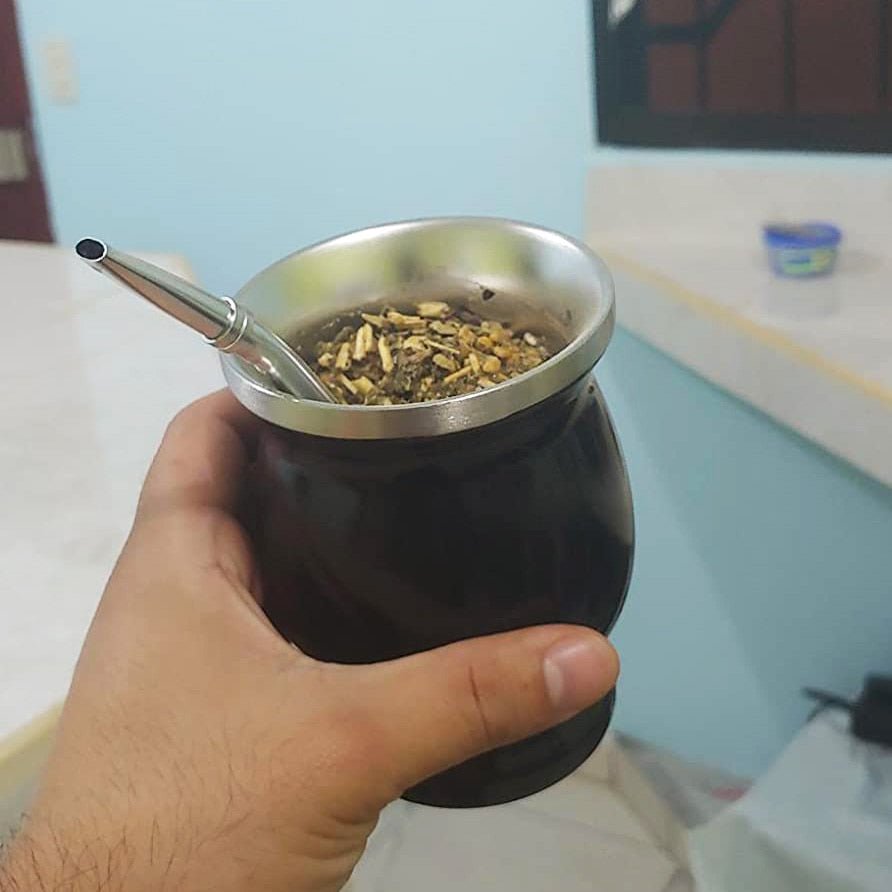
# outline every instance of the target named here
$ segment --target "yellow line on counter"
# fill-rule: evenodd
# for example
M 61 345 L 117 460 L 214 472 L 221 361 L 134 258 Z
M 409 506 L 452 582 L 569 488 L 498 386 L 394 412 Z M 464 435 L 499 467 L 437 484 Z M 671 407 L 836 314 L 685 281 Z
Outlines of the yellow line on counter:
M 821 373 L 853 388 L 892 409 L 892 389 L 861 376 L 846 367 L 828 359 L 816 351 L 798 344 L 776 330 L 757 323 L 709 297 L 690 290 L 670 277 L 608 249 L 592 246 L 607 264 L 663 291 L 700 314 L 721 322 Z

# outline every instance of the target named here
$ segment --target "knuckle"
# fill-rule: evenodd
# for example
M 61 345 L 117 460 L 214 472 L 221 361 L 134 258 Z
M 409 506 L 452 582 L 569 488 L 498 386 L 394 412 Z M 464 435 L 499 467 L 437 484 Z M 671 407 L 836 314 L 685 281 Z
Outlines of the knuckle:
M 388 757 L 386 750 L 386 736 L 382 734 L 378 718 L 353 700 L 332 690 L 325 669 L 309 669 L 317 674 L 317 680 L 322 688 L 328 688 L 328 696 L 323 698 L 324 706 L 318 716 L 314 740 L 319 744 L 325 759 L 336 773 L 345 772 L 349 774 L 378 765 Z
M 173 440 L 176 440 L 181 433 L 190 428 L 199 412 L 202 400 L 197 400 L 180 409 L 168 423 L 163 437 L 163 441 L 168 443 Z
M 494 688 L 491 677 L 479 664 L 471 661 L 464 667 L 462 701 L 465 705 L 465 718 L 472 744 L 481 751 L 492 749 L 505 743 L 510 731 L 507 725 L 504 710 L 498 707 L 499 699 L 498 692 Z
M 347 795 L 354 797 L 373 795 L 380 785 L 387 785 L 383 800 L 388 801 L 400 792 L 392 794 L 393 754 L 386 737 L 371 717 L 355 713 L 346 715 L 331 711 L 314 727 L 312 738 L 306 742 L 302 758 L 316 767 L 310 774 L 314 779 L 310 782 L 323 786 L 331 796 Z
M 515 741 L 547 727 L 550 712 L 541 672 L 532 665 L 502 665 L 499 660 L 472 660 L 466 663 L 463 674 L 463 702 L 465 706 L 465 717 L 474 746 L 481 751 L 493 749 Z

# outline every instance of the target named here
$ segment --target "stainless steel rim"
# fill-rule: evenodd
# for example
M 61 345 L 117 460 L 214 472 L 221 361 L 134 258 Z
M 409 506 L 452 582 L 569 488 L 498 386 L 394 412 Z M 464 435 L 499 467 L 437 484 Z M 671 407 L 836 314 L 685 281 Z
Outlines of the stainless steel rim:
M 418 404 L 380 407 L 344 406 L 298 399 L 272 390 L 249 365 L 233 355 L 220 355 L 224 374 L 231 391 L 251 412 L 278 426 L 322 437 L 345 439 L 421 438 L 450 434 L 499 421 L 538 403 L 574 383 L 597 363 L 608 344 L 614 328 L 614 295 L 612 279 L 606 266 L 587 246 L 567 236 L 528 224 L 493 218 L 459 218 L 453 217 L 392 223 L 348 233 L 293 253 L 254 278 L 237 295 L 238 302 L 249 306 L 252 287 L 259 278 L 280 265 L 359 237 L 386 238 L 425 227 L 468 225 L 506 230 L 523 239 L 546 240 L 580 254 L 597 282 L 598 301 L 588 319 L 563 350 L 535 370 L 483 391 L 450 399 Z

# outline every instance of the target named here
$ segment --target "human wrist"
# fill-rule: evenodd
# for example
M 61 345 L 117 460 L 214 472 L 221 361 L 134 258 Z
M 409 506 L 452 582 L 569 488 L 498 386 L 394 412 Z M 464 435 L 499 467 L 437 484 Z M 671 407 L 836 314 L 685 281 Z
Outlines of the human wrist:
M 117 842 L 111 842 L 111 836 L 82 826 L 61 828 L 55 827 L 45 821 L 29 819 L 26 824 L 0 851 L 0 892 L 45 892 L 50 889 L 66 892 L 116 892 L 125 888 L 135 890 L 130 876 L 133 857 L 123 833 L 117 834 Z

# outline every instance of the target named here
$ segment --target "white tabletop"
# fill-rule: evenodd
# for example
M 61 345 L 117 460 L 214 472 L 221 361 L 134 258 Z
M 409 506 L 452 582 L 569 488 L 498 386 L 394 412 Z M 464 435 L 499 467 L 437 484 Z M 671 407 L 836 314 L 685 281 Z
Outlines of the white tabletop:
M 0 284 L 5 326 L 2 401 L 0 416 L 0 668 L 0 738 L 31 721 L 64 697 L 83 637 L 105 582 L 128 531 L 141 482 L 168 420 L 186 403 L 223 385 L 217 357 L 200 339 L 137 298 L 85 267 L 68 249 L 0 241 Z M 177 257 L 145 255 L 148 259 L 184 276 L 190 274 L 187 262 Z
M 833 175 L 794 167 L 738 169 L 653 164 L 605 166 L 592 171 L 588 201 L 588 241 L 607 261 L 616 278 L 618 319 L 625 327 L 716 384 L 728 390 L 886 484 L 892 485 L 892 258 L 887 234 L 892 212 L 892 176 L 841 171 Z M 831 220 L 843 227 L 844 241 L 837 270 L 830 277 L 796 281 L 778 278 L 771 271 L 759 244 L 761 223 L 771 220 L 815 220 Z

